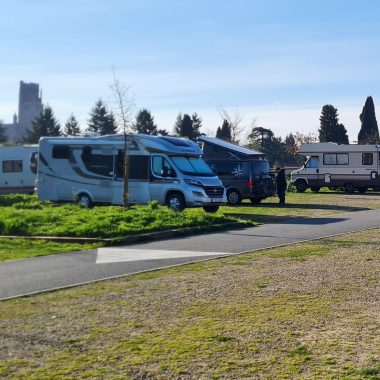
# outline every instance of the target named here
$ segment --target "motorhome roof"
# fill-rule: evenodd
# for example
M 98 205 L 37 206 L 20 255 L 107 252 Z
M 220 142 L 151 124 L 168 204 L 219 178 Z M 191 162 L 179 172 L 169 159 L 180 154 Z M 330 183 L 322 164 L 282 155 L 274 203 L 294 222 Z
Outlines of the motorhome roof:
M 241 156 L 250 157 L 255 156 L 255 157 L 264 155 L 264 153 L 251 149 L 246 148 L 230 142 L 215 137 L 211 137 L 201 136 L 203 137 L 199 137 L 199 141 L 204 142 L 217 147 L 224 149 L 233 153 L 239 154 Z
M 300 149 L 298 153 L 302 155 L 310 155 L 314 153 L 345 152 L 370 152 L 379 150 L 380 145 L 369 145 L 347 144 L 349 145 L 344 144 L 340 144 L 328 142 L 329 143 L 317 143 L 303 144 Z
M 126 136 L 128 141 L 133 141 L 140 147 L 148 151 L 159 152 L 181 155 L 179 154 L 188 154 L 198 156 L 203 154 L 199 146 L 193 141 L 176 137 L 168 136 L 157 136 L 138 134 L 134 135 L 130 134 Z M 82 145 L 86 144 L 90 145 L 98 143 L 111 146 L 116 145 L 120 147 L 124 144 L 125 135 L 104 135 L 102 136 L 90 136 L 82 137 L 84 136 L 64 137 L 45 137 L 41 138 L 40 142 L 47 141 L 54 144 Z

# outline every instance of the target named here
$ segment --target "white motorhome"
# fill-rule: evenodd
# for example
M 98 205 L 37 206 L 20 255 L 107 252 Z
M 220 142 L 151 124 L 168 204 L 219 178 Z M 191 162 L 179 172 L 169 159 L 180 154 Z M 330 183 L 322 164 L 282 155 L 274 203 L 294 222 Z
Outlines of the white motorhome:
M 176 210 L 181 210 L 187 207 L 202 207 L 209 212 L 215 212 L 221 204 L 226 202 L 225 190 L 220 180 L 202 159 L 202 152 L 197 144 L 189 140 L 166 136 L 128 135 L 126 142 L 129 161 L 128 190 L 128 203 L 133 204 L 146 204 L 155 200 Z M 78 200 L 84 206 L 89 206 L 94 203 L 108 203 L 118 205 L 123 204 L 124 184 L 124 135 L 119 135 L 93 137 L 45 137 L 40 139 L 37 182 L 36 187 L 38 196 L 41 200 L 62 201 L 71 201 Z
M 1 146 L 0 149 L 1 174 L 0 181 L 0 194 L 21 193 L 33 193 L 35 181 L 36 179 L 38 146 L 34 146 Z
M 313 143 L 302 145 L 298 154 L 308 157 L 303 167 L 291 173 L 291 183 L 294 184 L 298 192 L 304 192 L 308 187 L 313 191 L 319 191 L 320 187 L 339 188 L 343 188 L 346 192 L 351 193 L 357 190 L 363 194 L 369 188 L 375 188 L 380 186 L 379 167 L 380 163 L 379 158 L 380 145 L 342 145 L 334 143 Z

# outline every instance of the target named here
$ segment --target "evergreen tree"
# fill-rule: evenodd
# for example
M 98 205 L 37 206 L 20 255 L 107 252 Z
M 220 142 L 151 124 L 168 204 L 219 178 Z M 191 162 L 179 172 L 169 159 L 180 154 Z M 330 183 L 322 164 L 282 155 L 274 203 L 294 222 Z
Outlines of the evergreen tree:
M 158 133 L 157 125 L 155 125 L 153 116 L 151 114 L 147 109 L 141 109 L 136 116 L 136 122 L 133 124 L 132 129 L 137 133 L 142 134 L 153 135 L 157 135 Z
M 87 132 L 97 133 L 101 135 L 109 135 L 117 133 L 117 124 L 114 116 L 112 112 L 108 112 L 107 107 L 100 98 L 95 104 L 95 105 L 90 112 L 90 117 L 88 121 L 88 125 Z
M 2 120 L 0 120 L 0 143 L 4 143 L 7 142 L 6 132 L 2 122 Z
M 173 134 L 179 136 L 180 136 L 182 123 L 183 117 L 182 118 L 182 113 L 179 113 L 176 118 L 176 119 L 173 130 Z
M 27 143 L 38 143 L 39 139 L 44 136 L 60 136 L 61 132 L 60 125 L 54 116 L 51 106 L 45 106 L 41 111 L 39 115 L 32 123 L 32 128 L 26 131 L 26 136 L 24 140 Z
M 76 136 L 80 135 L 81 131 L 78 122 L 73 114 L 71 114 L 69 118 L 67 120 L 64 127 L 64 133 L 62 133 L 66 136 Z
M 375 108 L 373 100 L 371 96 L 367 97 L 367 98 L 361 114 L 360 113 L 361 128 L 358 135 L 358 144 L 375 143 L 379 143 L 379 131 L 376 118 L 375 112 Z
M 222 125 L 222 126 L 217 128 L 216 137 L 227 141 L 231 142 L 232 138 L 231 128 L 231 124 L 229 123 L 227 119 L 224 119 Z
M 200 130 L 202 126 L 202 119 L 196 114 L 198 113 L 193 113 L 192 118 L 191 116 L 192 121 L 192 125 L 194 137 L 193 140 L 195 140 L 199 137 L 203 135 Z
M 333 142 L 341 144 L 348 144 L 348 138 L 347 131 L 343 124 L 339 124 L 338 114 L 337 110 L 334 106 L 330 105 L 324 105 L 321 114 L 320 118 L 319 139 L 320 142 Z
M 250 134 L 248 136 L 248 140 L 251 146 L 256 149 L 263 151 L 264 147 L 266 146 L 268 141 L 271 141 L 274 137 L 274 132 L 269 129 L 268 129 L 261 127 L 253 127 Z
M 200 117 L 195 113 L 191 117 L 187 114 L 182 115 L 180 112 L 177 116 L 175 124 L 173 129 L 173 133 L 178 136 L 187 138 L 191 140 L 196 141 L 198 137 L 202 135 L 200 131 L 202 121 Z
M 161 136 L 168 136 L 169 134 L 169 132 L 167 130 L 163 129 L 159 129 L 158 131 L 158 135 Z

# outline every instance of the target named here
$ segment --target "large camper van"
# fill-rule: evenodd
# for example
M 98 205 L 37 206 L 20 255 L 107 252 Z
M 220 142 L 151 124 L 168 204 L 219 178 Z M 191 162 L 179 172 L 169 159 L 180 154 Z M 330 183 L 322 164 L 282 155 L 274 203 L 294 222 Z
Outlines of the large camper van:
M 0 194 L 21 193 L 33 193 L 37 170 L 37 162 L 38 146 L 1 146 L 0 149 L 1 173 L 0 182 Z
M 306 162 L 303 167 L 291 173 L 291 183 L 294 184 L 298 192 L 304 192 L 308 187 L 313 191 L 319 191 L 321 187 L 338 188 L 343 188 L 347 193 L 352 193 L 356 190 L 362 193 L 366 192 L 368 188 L 376 188 L 380 186 L 379 168 L 380 164 L 379 157 L 380 145 L 341 145 L 334 143 L 313 143 L 302 145 L 299 152 L 300 155 L 306 156 Z
M 127 152 L 129 160 L 128 189 L 128 203 L 133 204 L 146 204 L 154 200 L 175 210 L 181 210 L 187 207 L 202 207 L 209 212 L 215 212 L 221 204 L 226 203 L 225 190 L 220 180 L 202 159 L 202 152 L 198 145 L 192 141 L 173 137 L 142 135 L 128 135 L 126 141 Z M 84 206 L 90 206 L 94 203 L 108 203 L 118 205 L 123 204 L 124 184 L 124 135 L 113 135 L 111 136 L 62 138 L 63 137 L 45 137 L 40 139 L 37 184 L 37 193 L 40 200 L 63 201 L 71 201 L 78 200 Z
M 227 191 L 227 200 L 230 205 L 238 205 L 244 199 L 249 199 L 252 204 L 259 204 L 263 199 L 275 195 L 275 187 L 273 177 L 270 171 L 270 166 L 263 153 L 250 149 L 245 148 L 218 138 L 208 137 L 200 137 L 199 141 L 203 151 L 203 157 L 208 164 L 220 178 Z

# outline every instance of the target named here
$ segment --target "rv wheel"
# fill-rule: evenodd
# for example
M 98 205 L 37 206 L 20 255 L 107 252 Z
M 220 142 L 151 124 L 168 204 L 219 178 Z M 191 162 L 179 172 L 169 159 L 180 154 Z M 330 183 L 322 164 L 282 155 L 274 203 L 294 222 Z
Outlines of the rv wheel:
M 227 191 L 227 202 L 231 205 L 239 205 L 241 202 L 241 197 L 240 193 L 236 190 L 235 189 L 231 189 Z
M 344 185 L 344 188 L 345 192 L 349 193 L 353 193 L 355 190 L 355 188 L 353 184 L 352 183 L 348 183 Z
M 175 211 L 182 211 L 185 209 L 186 205 L 183 197 L 182 194 L 178 193 L 172 193 L 167 197 L 166 204 L 169 208 Z
M 306 191 L 307 187 L 307 185 L 306 181 L 302 180 L 297 180 L 299 181 L 296 181 L 295 185 L 297 192 L 298 192 L 302 193 Z
M 204 211 L 208 212 L 209 213 L 214 213 L 218 211 L 219 207 L 220 206 L 203 206 Z
M 91 208 L 92 206 L 92 201 L 89 195 L 84 193 L 78 196 L 79 205 L 82 207 L 87 208 Z

